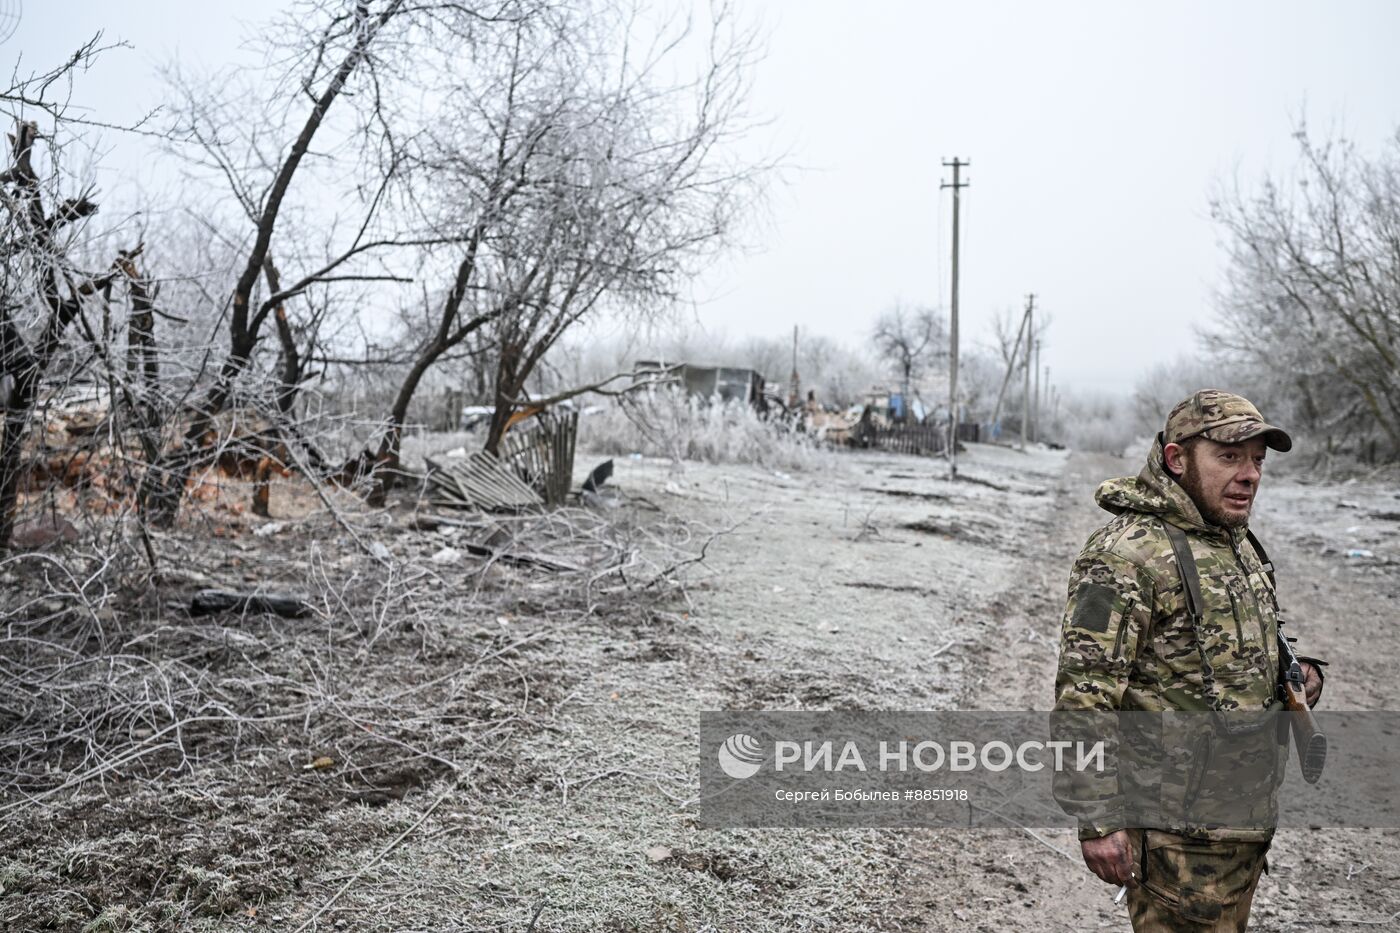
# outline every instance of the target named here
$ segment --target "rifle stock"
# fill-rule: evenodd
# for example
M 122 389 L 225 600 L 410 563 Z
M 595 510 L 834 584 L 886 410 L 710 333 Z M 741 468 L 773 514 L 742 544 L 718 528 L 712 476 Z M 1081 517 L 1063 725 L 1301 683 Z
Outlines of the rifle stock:
M 1281 664 L 1279 688 L 1281 697 L 1290 717 L 1291 731 L 1305 781 L 1310 784 L 1316 783 L 1324 770 L 1327 753 L 1327 739 L 1318 727 L 1307 704 L 1303 677 L 1300 664 L 1290 644 L 1280 631 L 1278 636 Z

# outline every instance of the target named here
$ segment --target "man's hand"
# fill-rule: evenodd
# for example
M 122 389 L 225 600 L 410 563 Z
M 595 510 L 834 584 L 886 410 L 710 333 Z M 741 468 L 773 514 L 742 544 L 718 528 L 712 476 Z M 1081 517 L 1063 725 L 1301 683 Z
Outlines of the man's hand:
M 1299 661 L 1299 665 L 1304 678 L 1304 685 L 1307 704 L 1309 708 L 1316 706 L 1322 690 L 1322 679 L 1316 667 L 1307 661 Z
M 1120 830 L 1101 838 L 1084 840 L 1081 844 L 1082 853 L 1087 867 L 1103 881 L 1113 884 L 1125 884 L 1132 888 L 1137 887 L 1133 854 L 1127 830 Z

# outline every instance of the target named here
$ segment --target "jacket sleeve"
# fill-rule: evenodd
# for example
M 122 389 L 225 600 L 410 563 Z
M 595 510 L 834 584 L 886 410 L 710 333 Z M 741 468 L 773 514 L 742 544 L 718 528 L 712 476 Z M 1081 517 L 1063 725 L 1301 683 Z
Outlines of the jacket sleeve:
M 1065 810 L 1080 821 L 1079 839 L 1102 837 L 1125 826 L 1116 762 L 1116 719 L 1142 639 L 1149 633 L 1154 594 L 1150 575 L 1130 560 L 1090 543 L 1074 564 L 1069 581 L 1068 596 L 1062 627 L 1057 675 L 1054 730 L 1057 739 L 1092 740 L 1105 742 L 1105 769 L 1097 772 L 1059 772 L 1055 777 L 1055 796 Z

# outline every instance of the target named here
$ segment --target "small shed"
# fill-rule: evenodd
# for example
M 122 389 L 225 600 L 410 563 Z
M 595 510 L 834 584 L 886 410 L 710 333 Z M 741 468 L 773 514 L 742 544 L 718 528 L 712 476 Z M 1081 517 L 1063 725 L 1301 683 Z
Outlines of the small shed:
M 687 394 L 708 399 L 717 396 L 723 401 L 738 401 L 761 409 L 765 407 L 764 393 L 765 379 L 758 371 L 746 368 L 711 366 L 702 366 L 686 363 L 666 363 L 658 361 L 638 361 L 635 365 L 635 372 L 649 374 L 664 374 L 675 378 L 686 388 Z

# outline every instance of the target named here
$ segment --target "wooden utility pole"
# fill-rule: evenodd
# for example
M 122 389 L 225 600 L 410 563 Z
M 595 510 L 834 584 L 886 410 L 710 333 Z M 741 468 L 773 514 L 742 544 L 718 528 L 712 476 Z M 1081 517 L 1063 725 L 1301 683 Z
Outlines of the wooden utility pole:
M 1034 300 L 1034 293 L 1027 295 L 1027 308 L 1023 315 L 1014 345 L 1007 361 L 1007 368 L 999 392 L 992 420 L 994 428 L 999 424 L 999 419 L 1005 395 L 1010 379 L 1014 373 L 1022 342 L 1027 326 L 1031 307 Z
M 1041 339 L 1035 338 L 1034 346 L 1033 364 L 1035 368 L 1034 397 L 1031 426 L 1031 435 L 1034 440 L 1040 440 L 1041 425 L 1040 421 L 1041 411 L 1041 382 L 1040 361 Z
M 1041 436 L 1048 432 L 1044 429 L 1053 421 L 1052 417 L 1049 413 L 1051 408 L 1051 390 L 1049 378 L 1050 370 L 1050 366 L 1044 365 L 1043 370 L 1044 386 L 1042 400 L 1042 407 L 1039 413 L 1044 420 L 1041 423 Z
M 944 160 L 943 165 L 953 169 L 953 178 L 951 182 L 940 182 L 940 189 L 949 188 L 953 190 L 951 286 L 949 369 L 949 437 L 948 447 L 950 476 L 955 478 L 957 474 L 956 454 L 958 418 L 957 391 L 959 351 L 959 267 L 960 191 L 971 183 L 960 181 L 960 168 L 970 165 L 970 161 L 963 161 L 955 157 L 951 162 Z
M 1034 323 L 1033 310 L 1034 294 L 1028 296 L 1028 302 L 1026 314 L 1027 326 L 1027 337 L 1025 358 L 1023 363 L 1024 373 L 1021 437 L 1020 450 L 1025 451 L 1029 430 L 1029 421 L 1031 401 L 1030 389 L 1031 343 L 1034 332 Z

